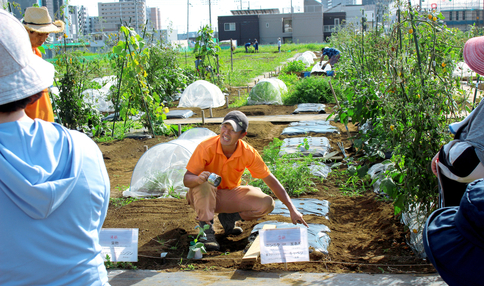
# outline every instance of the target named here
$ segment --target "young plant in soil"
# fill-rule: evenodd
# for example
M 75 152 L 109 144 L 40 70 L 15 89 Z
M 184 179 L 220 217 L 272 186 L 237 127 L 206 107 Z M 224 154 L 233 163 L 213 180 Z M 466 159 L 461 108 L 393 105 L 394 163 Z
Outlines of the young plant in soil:
M 206 223 L 203 227 L 203 228 L 198 225 L 194 229 L 198 229 L 198 233 L 196 237 L 193 241 L 190 242 L 189 251 L 187 256 L 188 260 L 194 258 L 195 254 L 197 251 L 201 251 L 202 255 L 207 253 L 206 251 L 203 243 L 199 241 L 199 238 L 205 238 L 206 235 L 204 231 L 208 229 L 210 226 Z

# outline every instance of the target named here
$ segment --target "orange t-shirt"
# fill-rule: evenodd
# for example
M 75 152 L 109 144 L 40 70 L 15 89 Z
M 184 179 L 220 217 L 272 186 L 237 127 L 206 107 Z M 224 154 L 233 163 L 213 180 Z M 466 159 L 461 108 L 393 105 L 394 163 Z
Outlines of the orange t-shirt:
M 203 171 L 208 171 L 216 174 L 222 177 L 221 183 L 217 189 L 232 189 L 241 185 L 241 178 L 246 167 L 254 178 L 262 179 L 270 175 L 270 171 L 257 151 L 247 143 L 239 139 L 236 151 L 232 155 L 229 159 L 224 155 L 220 141 L 220 135 L 216 135 L 201 142 L 195 150 L 190 159 L 187 165 L 187 170 L 194 174 L 198 175 Z
M 42 91 L 42 96 L 35 102 L 26 106 L 25 112 L 29 117 L 33 119 L 37 118 L 45 121 L 54 122 L 54 117 L 53 110 L 50 99 L 49 94 L 47 89 Z M 42 57 L 40 51 L 36 48 L 32 50 L 37 56 Z

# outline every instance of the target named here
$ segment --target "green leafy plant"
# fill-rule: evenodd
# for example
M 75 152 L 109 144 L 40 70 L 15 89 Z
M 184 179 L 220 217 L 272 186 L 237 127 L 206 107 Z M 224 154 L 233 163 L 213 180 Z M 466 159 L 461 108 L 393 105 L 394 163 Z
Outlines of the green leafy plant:
M 262 155 L 263 160 L 265 161 L 272 174 L 279 180 L 286 190 L 289 196 L 295 197 L 312 192 L 318 192 L 312 179 L 314 178 L 309 167 L 314 160 L 311 155 L 304 157 L 302 157 L 296 154 L 285 154 L 279 157 L 279 153 L 282 141 L 276 138 L 268 146 L 264 148 Z M 255 180 L 249 176 L 249 180 L 252 186 L 261 188 L 264 193 L 271 194 L 272 192 L 262 180 Z
M 297 72 L 301 72 L 305 70 L 305 64 L 301 61 L 291 61 L 283 68 L 282 72 L 286 73 Z
M 134 265 L 130 262 L 113 262 L 112 263 L 111 258 L 107 253 L 106 255 L 104 264 L 106 268 L 107 269 L 111 269 L 115 268 L 124 269 L 133 269 L 133 270 L 137 269 L 137 266 Z
M 461 110 L 453 95 L 461 92 L 460 80 L 451 76 L 456 62 L 462 60 L 462 48 L 468 37 L 458 30 L 448 28 L 442 23 L 443 15 L 437 12 L 417 11 L 406 2 L 397 1 L 397 21 L 389 26 L 389 33 L 382 33 L 380 28 L 363 32 L 357 27 L 348 25 L 330 40 L 342 53 L 342 59 L 337 66 L 342 92 L 341 109 L 336 111 L 337 117 L 343 124 L 348 124 L 350 118 L 355 122 L 366 123 L 371 127 L 360 134 L 353 144 L 359 150 L 363 150 L 370 161 L 376 161 L 383 153 L 391 152 L 395 168 L 386 172 L 387 179 L 382 181 L 381 189 L 392 197 L 396 215 L 402 211 L 418 208 L 428 213 L 435 207 L 438 199 L 437 181 L 430 168 L 431 159 L 443 144 L 451 139 L 445 127 L 449 122 L 456 120 L 458 114 Z
M 207 224 L 206 223 L 203 227 L 203 228 L 198 225 L 194 229 L 198 229 L 198 233 L 196 237 L 193 241 L 190 242 L 189 250 L 187 258 L 192 259 L 197 251 L 201 251 L 202 255 L 208 253 L 206 252 L 204 244 L 200 241 L 199 240 L 200 237 L 205 237 L 206 235 L 204 231 L 208 229 L 211 226 Z
M 195 45 L 194 52 L 197 58 L 199 57 L 202 60 L 199 64 L 199 69 L 201 78 L 210 80 L 214 84 L 222 85 L 219 75 L 220 73 L 218 69 L 218 61 L 219 53 L 221 49 L 217 43 L 214 37 L 214 31 L 210 25 L 202 26 L 198 33 L 198 35 L 195 41 Z
M 293 105 L 301 103 L 327 103 L 334 102 L 334 98 L 328 82 L 329 82 L 330 78 L 328 77 L 306 77 L 300 80 L 292 86 L 292 89 L 284 99 L 284 105 Z M 339 89 L 334 86 L 335 92 L 337 96 L 341 93 Z

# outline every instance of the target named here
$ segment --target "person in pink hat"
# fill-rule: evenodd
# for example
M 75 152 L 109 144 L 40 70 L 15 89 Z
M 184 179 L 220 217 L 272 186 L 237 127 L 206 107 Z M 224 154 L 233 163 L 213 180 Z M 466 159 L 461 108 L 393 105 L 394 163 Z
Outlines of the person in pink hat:
M 454 135 L 454 140 L 444 145 L 431 161 L 431 166 L 433 173 L 439 178 L 440 196 L 440 207 L 459 206 L 462 197 L 466 190 L 468 184 L 478 179 L 484 178 L 484 101 L 481 102 L 463 121 L 451 124 L 449 128 Z M 468 40 L 465 45 L 463 53 L 466 64 L 474 71 L 480 75 L 484 75 L 484 37 L 476 37 Z

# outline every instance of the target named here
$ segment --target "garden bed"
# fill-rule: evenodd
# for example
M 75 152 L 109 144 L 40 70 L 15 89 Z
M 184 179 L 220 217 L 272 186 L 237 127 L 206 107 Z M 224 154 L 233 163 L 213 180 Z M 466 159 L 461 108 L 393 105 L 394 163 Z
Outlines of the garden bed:
M 340 189 L 342 181 L 346 179 L 341 173 L 335 173 L 322 183 L 318 182 L 316 186 L 319 192 L 301 196 L 301 198 L 314 198 L 331 202 L 329 220 L 312 215 L 305 216 L 306 222 L 325 224 L 331 229 L 329 255 L 314 252 L 310 254 L 310 262 L 288 264 L 287 269 L 291 271 L 316 272 L 356 272 L 379 273 L 422 273 L 435 272 L 434 268 L 424 260 L 415 256 L 406 244 L 406 237 L 408 231 L 393 214 L 393 205 L 379 198 L 369 189 L 360 196 L 343 195 Z M 248 237 L 253 226 L 263 221 L 274 220 L 289 222 L 289 218 L 281 216 L 268 216 L 256 221 L 247 221 L 240 223 L 245 232 L 238 236 L 224 237 L 220 223 L 215 219 L 216 236 L 221 246 L 221 252 L 210 252 L 201 260 L 186 260 L 190 237 L 196 234 L 195 212 L 188 205 L 185 199 L 152 199 L 135 201 L 122 207 L 111 204 L 104 224 L 104 228 L 139 228 L 139 262 L 133 264 L 139 269 L 153 269 L 175 271 L 194 269 L 207 270 L 247 269 L 241 262 L 244 249 L 248 243 Z M 175 139 L 161 136 L 152 139 L 142 140 L 128 139 L 107 143 L 99 143 L 111 181 L 111 198 L 122 198 L 122 193 L 129 185 L 133 170 L 138 160 L 145 151 L 145 146 L 151 147 L 157 144 Z M 268 122 L 251 122 L 246 140 L 260 152 L 275 138 L 283 139 L 287 137 L 279 135 L 288 124 L 275 124 Z M 279 106 L 246 106 L 238 109 L 252 115 L 279 115 L 292 113 L 295 107 Z M 345 128 L 340 123 L 331 123 L 340 129 L 340 133 L 327 136 L 332 140 L 333 150 L 339 150 L 335 142 L 343 142 L 346 147 L 350 146 Z M 249 268 L 259 271 L 276 271 L 285 269 L 284 264 L 273 264 L 263 265 L 257 263 Z M 230 109 L 218 108 L 213 110 L 214 117 L 223 117 Z M 208 125 L 204 126 L 218 133 L 219 125 Z M 164 262 L 160 257 L 160 252 L 169 252 Z M 350 131 L 354 135 L 357 129 L 351 124 Z M 238 96 L 236 92 L 231 94 L 231 99 Z

